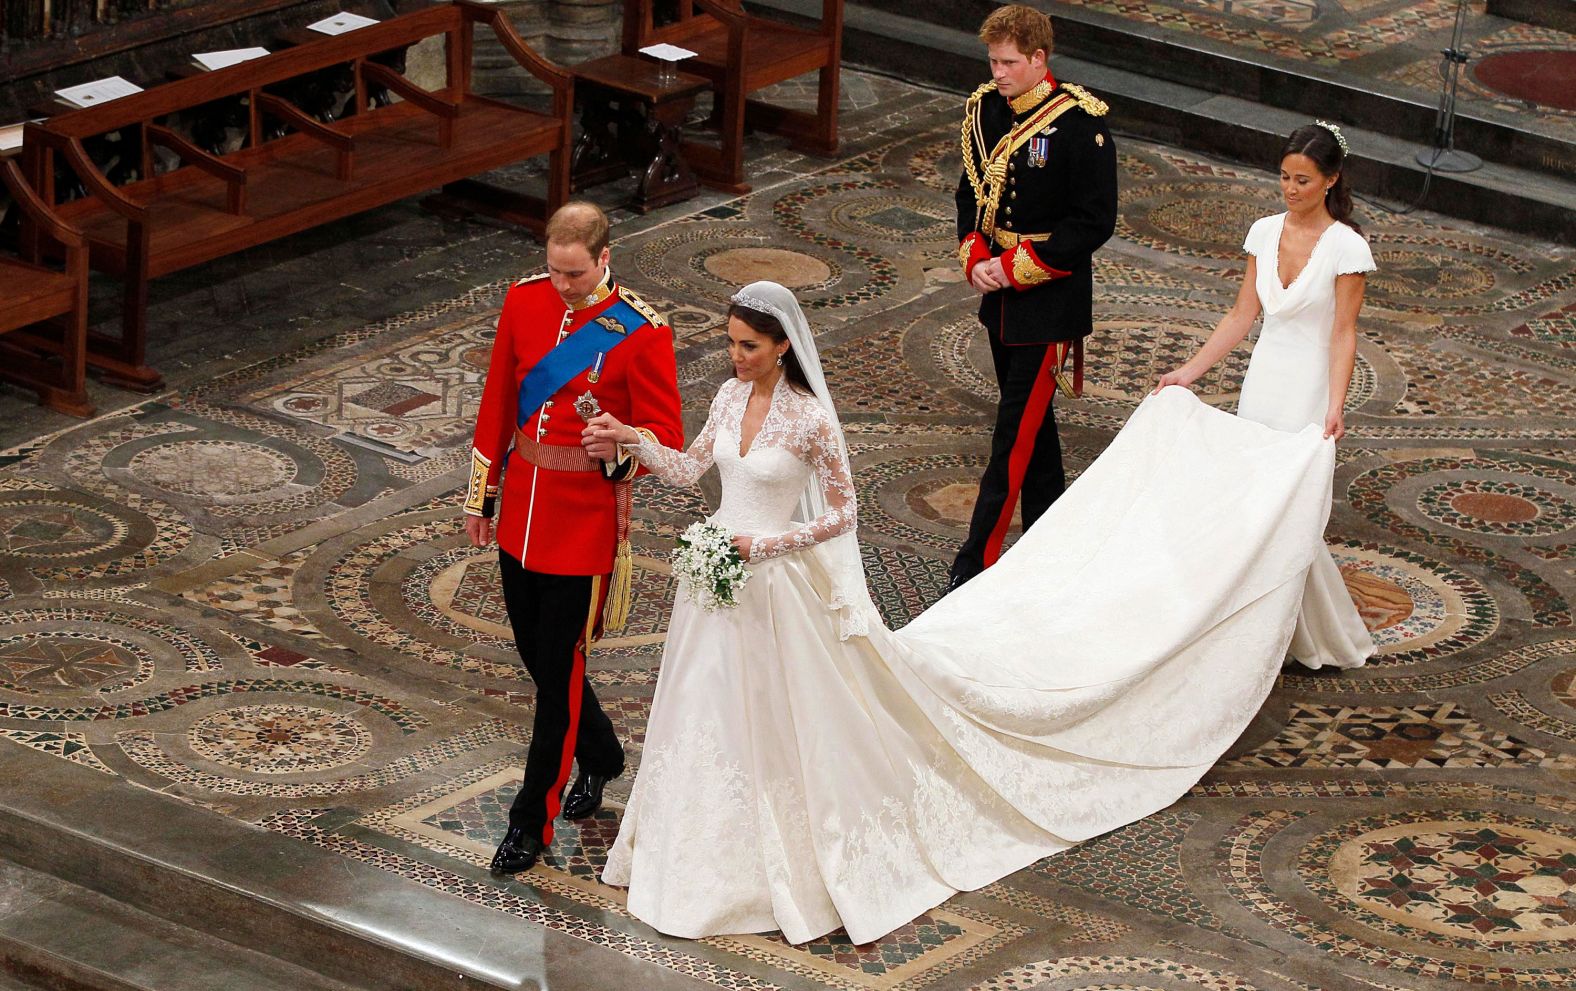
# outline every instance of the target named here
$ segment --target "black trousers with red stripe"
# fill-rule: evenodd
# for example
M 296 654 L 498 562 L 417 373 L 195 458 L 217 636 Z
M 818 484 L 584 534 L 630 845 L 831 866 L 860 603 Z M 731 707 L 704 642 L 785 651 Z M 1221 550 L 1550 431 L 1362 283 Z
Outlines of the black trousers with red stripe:
M 571 769 L 571 758 L 577 759 L 583 772 L 616 777 L 624 768 L 624 752 L 609 718 L 601 709 L 585 672 L 585 636 L 592 595 L 601 586 L 590 576 L 550 575 L 526 569 L 511 555 L 500 550 L 500 570 L 505 602 L 518 652 L 537 689 L 533 727 L 521 788 L 510 809 L 510 823 L 548 844 Z
M 967 581 L 995 562 L 1014 511 L 1021 500 L 1023 528 L 1031 526 L 1064 491 L 1066 483 L 1060 442 L 1051 401 L 1054 391 L 1053 372 L 1059 353 L 1055 344 L 1005 345 L 996 333 L 987 331 L 1000 393 L 989 461 L 982 477 L 968 533 L 951 568 L 952 578 Z

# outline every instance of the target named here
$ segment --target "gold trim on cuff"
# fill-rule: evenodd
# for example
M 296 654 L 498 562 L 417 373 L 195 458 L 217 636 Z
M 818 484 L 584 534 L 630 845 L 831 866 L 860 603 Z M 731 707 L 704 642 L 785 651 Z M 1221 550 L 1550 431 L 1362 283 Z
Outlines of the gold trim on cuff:
M 1012 263 L 1014 281 L 1021 286 L 1031 286 L 1050 281 L 1051 276 L 1035 262 L 1030 250 L 1024 246 L 1012 251 L 1013 258 Z
M 488 500 L 496 496 L 496 486 L 488 486 L 488 477 L 492 463 L 473 448 L 472 455 L 472 463 L 464 509 L 467 514 L 481 516 L 487 515 Z

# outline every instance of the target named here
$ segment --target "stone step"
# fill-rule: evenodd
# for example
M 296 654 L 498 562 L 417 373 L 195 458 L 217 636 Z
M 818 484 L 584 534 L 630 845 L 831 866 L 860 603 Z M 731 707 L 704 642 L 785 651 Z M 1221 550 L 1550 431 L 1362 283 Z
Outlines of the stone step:
M 14 746 L 0 748 L 0 780 L 5 782 L 5 802 L 0 804 L 0 849 L 10 864 L 104 897 L 96 906 L 120 906 L 231 945 L 319 974 L 327 981 L 370 991 L 479 991 L 552 986 L 560 991 L 633 986 L 693 991 L 700 983 L 671 971 L 653 983 L 647 963 L 618 951 L 484 906 L 299 839 L 267 831 L 58 758 Z M 498 885 L 481 869 L 456 865 L 455 885 Z M 51 991 L 91 991 L 103 985 L 44 984 Z M 6 912 L 8 886 L 0 878 L 0 912 Z M 250 985 L 214 983 L 207 987 L 250 991 Z M 88 921 L 83 913 L 70 931 L 81 934 Z M 55 910 L 64 919 L 72 901 Z M 33 977 L 15 970 L 26 985 Z M 12 952 L 0 944 L 0 960 Z
M 1142 76 L 1294 112 L 1308 118 L 1324 118 L 1358 126 L 1419 145 L 1428 145 L 1434 139 L 1439 93 L 1422 96 L 1409 87 L 1345 74 L 1338 68 L 1247 51 L 1201 35 L 1183 33 L 1091 9 L 1081 4 L 1043 0 L 1036 5 L 1053 16 L 1057 57 L 1120 69 L 1141 71 Z M 1576 176 L 1576 143 L 1557 132 L 1541 133 L 1537 121 L 1500 107 L 1469 101 L 1457 104 L 1454 144 L 1487 160 L 1569 181 Z M 861 0 L 860 7 L 970 36 L 995 5 L 988 0 L 966 0 L 944 5 L 913 4 L 903 0 Z M 751 0 L 804 14 L 801 0 Z
M 211 991 L 219 987 L 251 991 L 350 991 L 349 986 L 133 908 L 93 891 L 0 859 L 0 971 L 16 982 L 10 987 L 59 988 L 75 991 Z
M 1576 183 L 1513 165 L 1489 162 L 1473 173 L 1428 172 L 1415 158 L 1427 147 L 1386 130 L 1342 126 L 1351 148 L 1347 171 L 1358 193 L 1394 204 L 1412 204 L 1428 185 L 1421 207 L 1454 218 L 1511 229 L 1568 244 L 1576 242 Z M 1309 119 L 1307 114 L 1059 54 L 1056 60 L 1058 75 L 1087 86 L 1112 105 L 1111 126 L 1114 131 L 1269 168 L 1286 134 Z M 988 77 L 983 50 L 973 32 L 892 13 L 862 3 L 845 6 L 844 60 L 913 81 L 967 93 Z M 758 4 L 802 18 L 818 12 L 821 0 L 754 0 Z M 972 19 L 977 0 L 968 0 L 953 20 Z M 931 7 L 912 5 L 913 10 L 936 16 Z M 1359 213 L 1374 209 L 1359 204 Z

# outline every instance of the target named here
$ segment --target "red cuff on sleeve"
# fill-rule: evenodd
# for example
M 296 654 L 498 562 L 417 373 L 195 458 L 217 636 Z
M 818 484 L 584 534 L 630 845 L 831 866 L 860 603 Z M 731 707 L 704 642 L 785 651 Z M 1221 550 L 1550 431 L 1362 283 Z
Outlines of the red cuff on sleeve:
M 1014 289 L 1022 290 L 1043 284 L 1070 275 L 1069 271 L 1058 269 L 1043 262 L 1035 251 L 1032 242 L 1024 241 L 1002 256 L 1003 268 L 1009 282 Z
M 971 279 L 972 268 L 981 261 L 987 260 L 991 257 L 989 249 L 984 237 L 978 232 L 971 232 L 960 242 L 959 251 L 959 258 L 966 280 Z

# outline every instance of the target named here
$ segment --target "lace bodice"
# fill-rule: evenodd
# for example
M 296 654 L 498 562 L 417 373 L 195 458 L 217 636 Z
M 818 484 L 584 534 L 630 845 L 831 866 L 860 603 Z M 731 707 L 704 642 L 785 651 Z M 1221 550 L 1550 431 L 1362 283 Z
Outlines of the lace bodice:
M 741 535 L 753 537 L 750 560 L 760 561 L 805 548 L 853 531 L 856 525 L 856 499 L 847 460 L 825 409 L 815 397 L 790 388 L 785 376 L 776 385 L 766 417 L 745 455 L 740 456 L 741 427 L 751 389 L 749 384 L 732 378 L 723 384 L 714 398 L 704 428 L 686 452 L 676 451 L 646 439 L 632 449 L 641 463 L 671 485 L 693 485 L 715 462 L 722 481 L 722 501 L 711 520 Z M 814 519 L 796 524 L 792 518 L 812 477 L 826 495 L 827 511 Z

